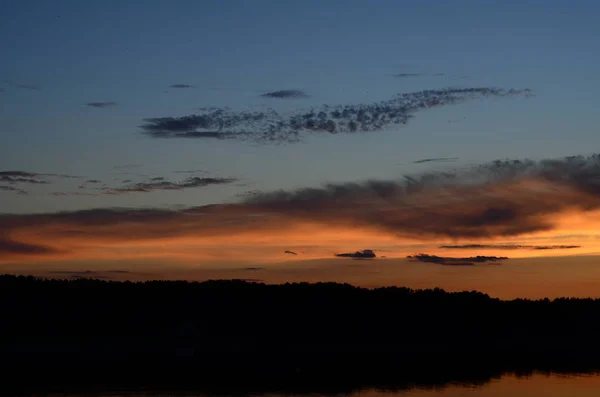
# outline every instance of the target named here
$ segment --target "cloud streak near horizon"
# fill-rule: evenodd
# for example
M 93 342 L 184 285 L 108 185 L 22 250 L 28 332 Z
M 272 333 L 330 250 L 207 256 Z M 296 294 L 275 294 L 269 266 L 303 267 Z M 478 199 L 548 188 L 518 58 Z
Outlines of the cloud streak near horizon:
M 552 231 L 558 226 L 558 216 L 571 213 L 583 213 L 600 210 L 600 154 L 542 161 L 522 160 L 503 160 L 466 168 L 454 172 L 407 175 L 396 180 L 372 180 L 359 183 L 328 184 L 320 187 L 258 193 L 233 204 L 216 204 L 177 210 L 143 209 L 94 209 L 81 211 L 23 215 L 0 215 L 0 236 L 6 256 L 45 255 L 77 251 L 90 244 L 110 247 L 116 245 L 155 241 L 191 240 L 196 247 L 214 240 L 225 242 L 237 237 L 241 241 L 280 239 L 302 230 L 302 235 L 319 240 L 318 231 L 337 230 L 355 230 L 368 231 L 392 238 L 405 238 L 424 241 L 440 238 L 459 240 L 489 239 L 520 236 Z M 30 249 L 19 248 L 18 244 L 26 244 Z
M 250 141 L 264 144 L 282 142 L 293 143 L 301 141 L 302 135 L 308 133 L 350 133 L 379 131 L 390 125 L 406 124 L 417 111 L 459 103 L 472 99 L 491 97 L 502 97 L 529 96 L 533 93 L 528 89 L 503 89 L 484 87 L 477 88 L 448 88 L 399 94 L 391 99 L 369 104 L 345 105 L 325 105 L 305 111 L 297 111 L 290 115 L 282 115 L 273 110 L 261 111 L 235 111 L 225 108 L 209 109 L 202 113 L 179 117 L 163 117 L 147 118 L 141 126 L 142 133 L 153 138 L 195 138 L 230 139 Z M 276 98 L 298 97 L 299 92 L 280 91 L 266 94 Z

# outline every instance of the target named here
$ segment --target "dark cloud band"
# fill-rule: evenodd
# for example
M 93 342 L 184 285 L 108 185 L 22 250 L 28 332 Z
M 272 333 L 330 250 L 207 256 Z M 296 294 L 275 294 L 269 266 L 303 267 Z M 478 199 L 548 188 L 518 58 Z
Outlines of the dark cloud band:
M 338 228 L 358 228 L 380 232 L 387 235 L 427 240 L 437 237 L 471 240 L 513 236 L 551 230 L 557 226 L 556 216 L 573 211 L 584 212 L 600 209 L 600 155 L 539 161 L 497 161 L 449 173 L 426 173 L 395 180 L 374 180 L 357 183 L 330 184 L 319 187 L 254 194 L 235 204 L 210 205 L 179 210 L 103 209 L 49 214 L 0 215 L 0 229 L 4 243 L 13 246 L 17 239 L 24 244 L 38 244 L 36 239 L 29 240 L 21 236 L 42 236 L 53 243 L 77 234 L 78 240 L 86 237 L 95 241 L 114 241 L 169 238 L 192 235 L 201 238 L 232 236 L 236 234 L 287 231 L 299 224 L 308 223 Z M 212 181 L 192 179 L 181 184 L 194 186 Z M 157 185 L 137 186 L 141 191 L 164 187 L 160 181 Z M 544 245 L 533 249 L 547 249 Z
M 154 138 L 200 138 L 248 140 L 261 143 L 278 142 L 299 142 L 302 133 L 347 133 L 379 131 L 390 125 L 406 124 L 411 117 L 419 110 L 455 104 L 471 99 L 487 97 L 508 97 L 532 94 L 528 89 L 519 90 L 511 89 L 485 88 L 477 88 L 428 90 L 417 92 L 400 94 L 389 100 L 368 104 L 331 106 L 327 105 L 307 111 L 283 116 L 273 110 L 263 111 L 234 111 L 227 109 L 210 109 L 200 114 L 178 117 L 170 117 L 148 118 L 140 127 L 143 133 Z

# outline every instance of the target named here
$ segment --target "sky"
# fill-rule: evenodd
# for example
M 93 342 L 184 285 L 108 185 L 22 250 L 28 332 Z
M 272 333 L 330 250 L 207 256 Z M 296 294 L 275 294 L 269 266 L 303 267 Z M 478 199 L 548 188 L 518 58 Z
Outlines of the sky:
M 597 231 L 600 224 L 600 163 L 596 121 L 600 87 L 597 14 L 600 8 L 596 1 L 340 1 L 146 1 L 143 7 L 132 1 L 81 2 L 77 1 L 2 1 L 0 19 L 0 139 L 0 271 L 35 275 L 116 279 L 181 278 L 240 278 L 268 282 L 328 280 L 365 285 L 438 286 L 449 289 L 477 289 L 499 296 L 594 295 L 600 248 Z M 334 255 L 374 250 L 375 260 Z

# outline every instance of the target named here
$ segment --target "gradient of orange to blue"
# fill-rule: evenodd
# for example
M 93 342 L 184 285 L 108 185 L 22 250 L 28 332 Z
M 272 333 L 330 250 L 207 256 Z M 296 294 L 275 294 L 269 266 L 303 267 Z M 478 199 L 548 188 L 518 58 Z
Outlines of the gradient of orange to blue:
M 0 85 L 0 272 L 59 277 L 89 276 L 117 280 L 239 278 L 273 283 L 291 281 L 337 281 L 366 286 L 442 287 L 449 290 L 476 289 L 499 297 L 600 296 L 600 157 L 595 156 L 600 140 L 596 121 L 600 87 L 597 14 L 600 7 L 595 1 L 374 1 L 216 1 L 147 1 L 143 7 L 128 1 L 87 2 L 26 0 L 6 3 L 0 16 L 0 46 L 3 50 Z M 337 105 L 353 110 L 367 109 L 368 126 L 355 132 L 345 115 L 335 116 L 335 134 L 329 124 L 292 131 L 292 120 L 312 113 L 319 124 L 319 112 L 333 115 Z M 436 89 L 426 106 L 410 110 L 403 123 L 391 122 L 398 110 L 394 95 L 412 93 Z M 499 261 L 457 267 L 405 258 L 419 253 L 456 258 L 483 256 L 509 257 Z M 366 261 L 334 256 L 366 249 L 374 250 L 378 258 Z M 467 95 L 457 89 L 482 89 Z M 196 116 L 210 114 L 214 123 Z

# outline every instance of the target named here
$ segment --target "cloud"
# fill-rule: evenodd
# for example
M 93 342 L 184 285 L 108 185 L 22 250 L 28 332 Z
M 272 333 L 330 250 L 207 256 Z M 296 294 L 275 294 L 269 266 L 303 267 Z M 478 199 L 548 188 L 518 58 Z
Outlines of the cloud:
M 288 142 L 292 143 L 300 141 L 303 133 L 348 133 L 380 131 L 388 126 L 406 124 L 417 111 L 459 103 L 471 99 L 494 97 L 531 96 L 531 90 L 501 89 L 484 87 L 459 89 L 449 88 L 400 94 L 389 100 L 368 104 L 346 105 L 325 105 L 305 111 L 297 111 L 289 115 L 281 115 L 273 110 L 261 111 L 233 111 L 226 108 L 208 109 L 199 114 L 177 117 L 146 118 L 140 128 L 143 134 L 155 138 L 195 138 L 232 139 L 266 143 Z
M 242 270 L 249 271 L 258 271 L 265 270 L 265 268 L 261 267 L 247 267 Z
M 4 182 L 14 184 L 18 183 L 39 184 L 46 184 L 50 183 L 47 179 L 48 177 L 61 178 L 77 178 L 77 177 L 68 175 L 56 174 L 47 174 L 19 171 L 10 170 L 6 171 L 0 171 L 0 182 Z
M 82 211 L 21 215 L 0 215 L 0 229 L 5 237 L 24 244 L 46 245 L 55 249 L 77 251 L 93 243 L 106 245 L 178 239 L 187 239 L 194 244 L 219 239 L 247 241 L 253 236 L 264 238 L 283 238 L 294 233 L 319 239 L 318 230 L 358 230 L 396 239 L 406 238 L 431 242 L 436 238 L 452 238 L 456 241 L 520 236 L 551 231 L 559 226 L 560 216 L 600 210 L 600 154 L 586 157 L 579 156 L 553 160 L 503 160 L 465 168 L 452 172 L 422 173 L 392 180 L 377 180 L 332 184 L 295 190 L 260 193 L 231 204 L 215 204 L 177 210 L 108 208 Z M 166 188 L 158 182 L 137 188 L 146 190 Z M 178 187 L 199 185 L 194 178 Z
M 425 76 L 425 74 L 419 73 L 400 73 L 392 75 L 395 77 L 402 78 L 412 77 L 416 77 Z
M 73 192 L 64 191 L 49 193 L 55 196 L 89 196 L 112 195 L 119 195 L 133 193 L 147 193 L 160 190 L 181 190 L 191 188 L 197 188 L 212 185 L 218 185 L 229 184 L 237 181 L 237 178 L 207 177 L 189 177 L 180 182 L 167 181 L 164 177 L 152 177 L 146 182 L 131 183 L 131 180 L 126 180 L 122 183 L 130 183 L 122 187 L 111 188 L 106 185 L 94 188 L 97 193 L 90 193 L 77 191 Z M 84 185 L 80 185 L 78 189 L 89 189 Z M 93 180 L 91 180 L 96 182 L 87 182 L 97 184 L 102 181 Z
M 399 74 L 394 74 L 393 77 L 402 78 L 420 77 L 425 76 L 443 76 L 446 74 L 444 73 L 427 74 L 421 73 L 397 73 Z
M 460 266 L 472 266 L 477 263 L 494 262 L 510 259 L 506 257 L 488 256 L 480 256 L 459 258 L 447 257 L 441 257 L 433 255 L 423 254 L 418 254 L 411 256 L 407 256 L 408 259 L 413 259 L 417 261 L 429 263 L 434 263 L 443 265 Z
M 94 184 L 99 184 L 103 182 L 100 180 L 95 179 L 92 179 L 84 181 L 87 183 Z
M 536 250 L 550 250 L 571 249 L 582 248 L 578 245 L 531 245 L 508 244 L 465 244 L 461 245 L 442 245 L 438 248 L 447 249 L 488 249 L 511 250 L 527 249 Z
M 171 88 L 181 89 L 190 88 L 197 88 L 196 86 L 187 84 L 174 84 L 169 86 Z
M 124 187 L 105 190 L 104 194 L 122 194 L 127 193 L 150 192 L 160 190 L 181 190 L 191 188 L 205 187 L 211 185 L 218 185 L 229 184 L 237 181 L 237 178 L 207 177 L 190 177 L 180 182 L 173 182 L 165 180 L 163 177 L 154 177 L 148 182 L 143 182 Z
M 90 107 L 101 108 L 106 108 L 113 107 L 117 105 L 117 103 L 111 101 L 107 101 L 105 102 L 90 102 L 86 103 L 86 106 Z
M 300 90 L 281 90 L 277 91 L 265 93 L 261 95 L 262 97 L 282 99 L 296 99 L 307 98 L 308 96 L 306 93 Z
M 298 255 L 297 253 L 292 251 L 287 250 L 283 252 L 285 253 L 284 254 Z
M 0 254 L 8 256 L 44 255 L 53 254 L 60 252 L 59 250 L 49 247 L 37 244 L 15 241 L 0 231 Z
M 373 250 L 366 249 L 362 251 L 357 251 L 354 253 L 347 253 L 335 254 L 336 257 L 347 257 L 357 259 L 371 259 L 376 257 L 376 255 Z
M 431 162 L 440 162 L 455 161 L 459 159 L 456 157 L 441 157 L 439 158 L 427 158 L 414 161 L 413 164 L 417 164 Z

